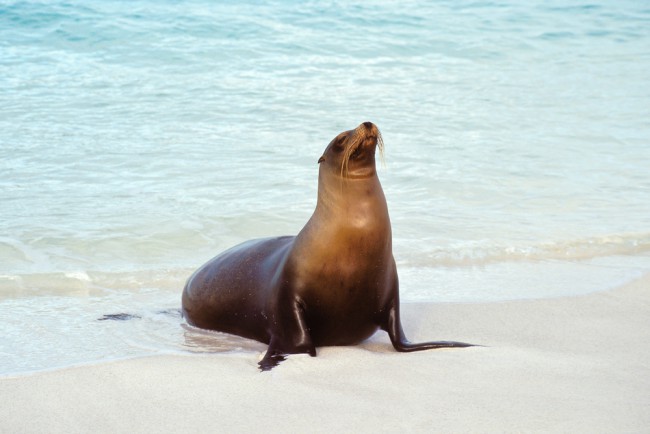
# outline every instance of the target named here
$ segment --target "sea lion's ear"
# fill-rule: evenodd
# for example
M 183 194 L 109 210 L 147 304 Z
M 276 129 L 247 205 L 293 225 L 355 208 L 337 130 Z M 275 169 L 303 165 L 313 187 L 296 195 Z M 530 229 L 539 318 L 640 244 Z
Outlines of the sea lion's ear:
M 324 156 L 321 156 L 318 161 L 318 165 L 319 164 L 325 161 L 325 160 Z

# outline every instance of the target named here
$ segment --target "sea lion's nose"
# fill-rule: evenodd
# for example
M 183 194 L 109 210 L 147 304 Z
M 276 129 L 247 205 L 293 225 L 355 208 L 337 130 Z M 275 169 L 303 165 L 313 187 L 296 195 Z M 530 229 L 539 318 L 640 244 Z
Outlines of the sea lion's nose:
M 363 124 L 367 129 L 371 129 L 373 125 L 372 122 L 366 121 L 368 122 L 364 122 Z

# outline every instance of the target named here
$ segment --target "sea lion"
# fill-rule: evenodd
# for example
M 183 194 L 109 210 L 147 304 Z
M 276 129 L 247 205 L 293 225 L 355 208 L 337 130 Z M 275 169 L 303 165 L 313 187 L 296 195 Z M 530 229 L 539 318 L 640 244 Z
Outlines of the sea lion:
M 270 370 L 289 354 L 305 353 L 316 356 L 316 347 L 357 344 L 370 336 L 379 328 L 387 331 L 394 349 L 404 352 L 449 347 L 466 347 L 472 344 L 446 341 L 411 343 L 405 338 L 400 321 L 398 279 L 395 261 L 393 257 L 391 227 L 386 200 L 376 172 L 375 153 L 377 147 L 384 150 L 379 129 L 372 122 L 364 122 L 355 129 L 340 133 L 328 145 L 319 160 L 318 200 L 314 213 L 298 235 L 251 240 L 225 251 L 194 272 L 185 285 L 182 297 L 183 314 L 188 323 L 197 327 L 230 333 L 257 340 L 270 345 L 259 365 L 261 370 Z

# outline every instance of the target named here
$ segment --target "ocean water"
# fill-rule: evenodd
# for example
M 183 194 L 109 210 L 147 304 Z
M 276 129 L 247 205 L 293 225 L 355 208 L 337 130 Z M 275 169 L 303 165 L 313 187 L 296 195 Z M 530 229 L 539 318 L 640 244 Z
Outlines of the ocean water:
M 200 332 L 184 325 L 177 313 L 184 280 L 200 265 L 223 249 L 251 238 L 297 233 L 312 213 L 316 199 L 318 157 L 334 135 L 370 119 L 381 129 L 386 147 L 386 165 L 378 171 L 388 200 L 403 301 L 448 302 L 496 301 L 577 295 L 615 287 L 650 270 L 650 4 L 638 1 L 576 1 L 322 2 L 254 1 L 233 4 L 209 1 L 0 1 L 0 325 L 0 376 L 123 357 L 180 352 L 261 351 L 264 346 L 223 335 Z M 139 316 L 131 321 L 96 321 L 103 315 L 121 311 Z

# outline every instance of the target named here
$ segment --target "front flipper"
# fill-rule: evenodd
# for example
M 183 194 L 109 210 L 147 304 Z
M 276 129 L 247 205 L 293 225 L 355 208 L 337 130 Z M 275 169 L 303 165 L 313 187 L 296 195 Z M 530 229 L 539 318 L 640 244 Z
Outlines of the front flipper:
M 276 344 L 274 340 L 272 340 L 266 353 L 262 360 L 258 363 L 260 371 L 269 371 L 283 361 L 286 360 L 286 353 L 278 348 L 276 348 Z
M 306 353 L 313 357 L 316 357 L 316 349 L 312 342 L 310 334 L 304 318 L 304 305 L 300 299 L 294 299 L 290 304 L 289 309 L 284 309 L 277 314 L 271 334 L 269 346 L 263 358 L 258 364 L 261 371 L 268 371 L 286 359 L 286 355 Z
M 399 303 L 397 300 L 390 308 L 382 328 L 388 332 L 393 347 L 400 352 L 408 352 L 432 349 L 476 346 L 477 345 L 460 342 L 450 341 L 439 341 L 416 343 L 409 342 L 404 333 L 400 322 Z

